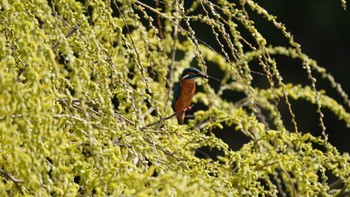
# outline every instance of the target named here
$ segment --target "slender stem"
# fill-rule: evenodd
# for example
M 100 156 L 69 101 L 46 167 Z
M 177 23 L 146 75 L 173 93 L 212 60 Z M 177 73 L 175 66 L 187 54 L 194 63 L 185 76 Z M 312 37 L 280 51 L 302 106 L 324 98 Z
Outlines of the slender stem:
M 80 25 L 81 24 L 78 24 L 74 26 L 71 31 L 66 34 L 65 37 L 67 38 L 71 36 L 71 35 L 77 31 Z M 53 49 L 57 47 L 59 43 L 60 42 L 57 42 L 51 46 L 51 49 Z
M 18 179 L 14 177 L 9 173 L 6 171 L 2 169 L 0 169 L 0 175 L 4 177 L 5 179 L 9 179 L 14 182 L 19 191 L 23 194 L 24 194 L 20 186 L 19 187 L 19 183 L 23 183 L 24 181 L 20 179 Z
M 168 90 L 168 97 L 170 97 L 171 91 L 173 88 L 174 74 L 175 64 L 175 60 L 177 49 L 176 44 L 177 46 L 178 38 L 178 29 L 180 21 L 177 17 L 174 22 L 175 23 L 174 27 L 173 38 L 173 47 L 171 57 L 172 62 L 171 63 L 169 71 L 169 86 L 170 88 Z M 178 12 L 177 5 L 175 9 L 175 11 Z M 181 4 L 183 4 L 183 1 L 181 1 Z
M 161 123 L 164 121 L 168 120 L 182 113 L 186 113 L 185 112 L 190 110 L 192 109 L 194 105 L 192 105 L 188 107 L 183 109 L 183 110 L 176 112 L 175 112 L 171 115 L 167 117 L 163 118 L 162 118 L 159 120 L 155 122 L 149 124 L 144 127 L 141 128 L 141 130 L 144 130 L 145 129 Z
M 161 19 L 160 15 L 157 15 L 157 23 L 159 30 L 159 36 L 161 39 L 164 38 L 163 32 L 163 28 L 161 23 Z M 159 7 L 159 0 L 155 0 L 155 5 L 156 11 Z

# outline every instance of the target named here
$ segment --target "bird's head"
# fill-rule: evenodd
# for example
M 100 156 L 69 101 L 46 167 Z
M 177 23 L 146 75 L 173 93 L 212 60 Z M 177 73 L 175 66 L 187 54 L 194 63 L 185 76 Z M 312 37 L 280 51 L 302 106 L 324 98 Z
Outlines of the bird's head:
M 217 78 L 207 75 L 199 71 L 198 69 L 194 68 L 185 68 L 181 76 L 181 81 L 185 79 L 189 79 L 193 80 L 197 78 L 204 78 L 209 79 L 207 78 L 213 79 L 219 81 Z

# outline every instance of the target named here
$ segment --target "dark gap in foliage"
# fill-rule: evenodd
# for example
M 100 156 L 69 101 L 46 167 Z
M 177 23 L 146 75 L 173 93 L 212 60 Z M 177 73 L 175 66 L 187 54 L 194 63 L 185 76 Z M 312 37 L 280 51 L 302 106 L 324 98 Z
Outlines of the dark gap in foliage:
M 127 74 L 128 79 L 133 79 L 135 75 L 135 72 L 130 70 L 129 71 Z
M 85 10 L 84 14 L 87 18 L 89 22 L 90 25 L 93 26 L 95 21 L 92 21 L 93 7 L 94 6 L 88 5 L 86 11 Z
M 322 151 L 324 153 L 328 152 L 327 151 L 327 149 L 324 145 L 313 142 L 311 142 L 312 146 L 313 149 L 316 150 Z
M 231 168 L 233 172 L 237 172 L 239 169 L 238 168 L 237 161 L 233 163 L 232 164 L 232 168 Z
M 240 34 L 240 36 L 245 40 L 244 42 L 241 38 L 240 41 L 240 42 L 243 46 L 243 48 L 242 48 L 244 52 L 252 51 L 252 48 L 250 47 L 257 47 L 256 41 L 255 40 L 252 36 L 248 29 L 244 26 L 245 24 L 244 22 L 242 25 L 242 22 L 237 20 L 238 19 L 232 18 L 232 22 L 236 24 L 235 30 L 236 29 Z M 248 42 L 249 44 L 245 43 Z
M 203 84 L 202 82 L 200 86 L 198 83 L 199 79 L 196 79 L 196 93 L 202 92 L 202 93 L 206 92 L 204 90 Z
M 163 38 L 163 26 L 166 20 L 161 16 L 154 12 L 149 10 L 148 8 L 144 8 L 144 10 L 147 14 L 147 15 L 153 19 L 152 24 L 157 30 L 158 28 L 158 37 Z M 148 5 L 148 6 L 158 10 L 158 11 L 163 12 L 165 11 L 166 7 L 166 3 L 163 1 L 155 0 L 151 1 L 147 0 L 140 0 L 141 3 Z M 142 18 L 140 19 L 144 18 L 144 14 L 142 13 L 141 13 L 138 15 Z M 149 21 L 147 20 L 145 24 L 146 24 L 146 27 L 149 27 Z M 136 5 L 138 4 L 133 4 Z M 135 10 L 137 10 L 136 8 Z
M 344 121 L 345 120 L 339 120 L 339 119 L 336 114 L 335 114 L 327 108 L 322 108 L 322 111 L 324 115 L 324 119 L 323 120 L 325 125 L 327 129 L 326 132 L 328 135 L 329 142 L 332 144 L 337 144 L 337 149 L 341 152 L 348 152 L 350 151 L 350 147 L 349 138 L 343 136 L 346 136 L 346 131 L 350 132 L 349 131 L 349 129 Z
M 147 107 L 147 109 L 149 109 L 153 106 L 152 105 L 149 99 L 145 99 L 144 101 Z M 152 116 L 157 116 L 158 114 L 156 110 L 152 110 L 150 114 Z
M 285 97 L 280 97 L 279 100 L 278 105 L 278 109 L 281 114 L 282 118 L 283 124 L 286 128 L 287 130 L 291 131 L 295 131 L 295 129 L 292 121 L 292 117 L 288 108 L 288 106 L 286 102 Z M 292 108 L 293 112 L 294 114 L 294 108 Z
M 52 173 L 52 169 L 53 161 L 50 157 L 46 157 L 46 161 L 49 163 L 48 167 L 49 165 L 49 170 L 47 172 L 48 176 L 52 181 L 53 178 Z
M 217 155 L 218 156 L 224 156 L 224 152 L 223 151 L 218 149 L 214 147 L 207 146 L 203 146 L 195 150 L 195 155 L 197 158 L 204 159 L 212 159 L 214 161 L 218 161 Z
M 114 95 L 111 101 L 115 110 L 118 111 L 120 103 L 116 95 Z
M 154 12 L 148 11 L 148 14 L 152 16 L 153 20 L 153 24 L 154 26 L 158 31 L 158 36 L 161 40 L 163 38 L 165 33 L 164 32 L 164 25 L 167 20 L 159 15 L 156 15 Z M 165 3 L 162 1 L 157 0 L 152 2 L 154 2 L 151 7 L 153 7 L 160 11 L 160 12 L 164 12 L 166 10 Z
M 119 18 L 120 16 L 120 14 L 117 8 L 116 9 L 116 4 L 119 8 L 123 5 L 117 1 L 111 0 L 110 3 L 110 8 L 112 8 L 112 14 L 111 12 L 112 17 Z
M 130 35 L 131 36 L 130 34 L 139 27 L 135 27 L 134 24 L 135 23 L 131 23 L 134 25 L 126 25 L 124 24 L 122 29 L 122 33 L 123 35 L 127 35 L 128 40 Z M 126 48 L 128 48 L 127 46 Z
M 124 5 L 122 4 L 117 1 L 111 1 L 110 7 L 112 8 L 112 12 L 111 15 L 116 18 L 121 18 L 121 14 L 124 14 L 119 12 L 123 12 L 124 11 L 122 10 L 126 8 L 122 6 Z M 134 22 L 133 25 L 123 24 L 122 33 L 123 35 L 127 35 L 131 33 L 131 32 L 137 28 L 137 27 L 134 26 Z M 126 17 L 124 16 L 123 16 L 124 18 Z
M 194 119 L 195 115 L 196 112 L 201 110 L 206 111 L 204 110 L 208 110 L 208 107 L 201 102 L 196 102 L 198 103 L 192 103 L 193 106 L 192 109 L 187 111 L 185 115 L 185 119 L 184 124 L 188 124 L 189 120 Z
M 77 0 L 75 1 L 82 3 L 80 4 L 85 5 L 86 1 L 87 0 Z
M 194 10 L 191 10 L 193 11 L 185 14 L 190 16 L 194 15 L 198 15 L 203 14 L 203 10 L 201 4 L 196 1 L 184 1 L 184 2 L 183 6 L 184 10 L 189 11 L 189 10 L 193 5 L 197 5 Z M 175 8 L 176 5 L 174 4 L 175 5 L 170 5 L 173 6 Z
M 18 73 L 17 77 L 17 81 L 23 83 L 23 84 L 27 82 L 29 80 L 27 78 L 21 79 L 21 76 L 24 76 L 25 74 L 26 67 L 22 67 L 24 68 L 18 68 L 18 72 L 16 73 Z
M 54 197 L 59 196 L 55 193 L 57 192 L 52 191 L 51 193 L 50 191 L 50 196 Z
M 44 22 L 37 16 L 35 16 L 35 18 L 37 21 L 40 29 L 42 29 L 42 28 L 44 24 Z
M 46 157 L 47 163 L 48 161 L 51 166 L 53 164 L 53 160 L 49 157 Z
M 194 4 L 198 4 L 200 7 L 200 3 L 199 5 L 197 1 L 184 1 L 184 2 L 183 6 L 184 10 L 189 10 L 193 5 Z M 191 16 L 192 15 L 195 13 L 191 12 Z M 197 14 L 199 14 L 198 12 Z
M 286 189 L 285 179 L 284 181 L 282 174 L 285 173 L 281 170 L 277 168 L 273 174 L 268 174 L 269 180 L 276 186 L 278 191 L 281 196 L 288 196 L 287 187 Z
M 91 192 L 92 196 L 96 196 L 94 195 L 98 193 L 97 192 L 95 188 L 93 188 Z
M 214 135 L 222 140 L 228 145 L 229 145 L 229 148 L 235 151 L 240 150 L 246 143 L 250 142 L 251 139 L 244 134 L 243 132 L 237 131 L 236 131 L 235 127 L 238 126 L 234 124 L 230 126 L 229 126 L 225 124 L 222 124 L 223 128 L 216 128 L 212 131 Z
M 263 66 L 260 65 L 258 60 L 256 59 L 255 59 L 249 62 L 250 71 L 251 69 L 251 74 L 253 78 L 252 82 L 252 86 L 255 87 L 262 89 L 267 89 L 271 87 L 270 84 L 268 80 L 267 73 L 264 71 Z
M 286 84 L 291 83 L 295 85 L 300 84 L 304 85 L 303 86 L 307 85 L 311 85 L 311 81 L 308 78 L 307 72 L 305 68 L 303 68 L 302 64 L 302 60 L 298 59 L 293 59 L 284 55 L 274 55 L 270 58 L 273 58 L 277 63 L 277 67 L 279 72 L 282 77 L 283 75 L 283 83 Z M 312 72 L 312 75 L 314 75 L 314 72 Z
M 90 25 L 93 26 L 94 22 L 95 21 L 92 21 L 93 6 L 92 5 L 88 5 L 90 4 L 85 0 L 78 0 L 76 1 L 80 2 L 82 6 L 87 7 L 87 10 L 86 8 L 83 14 L 87 17 L 85 18 L 87 18 Z
M 184 51 L 177 49 L 176 52 L 175 57 L 175 61 L 179 61 L 183 59 L 185 56 L 185 51 Z M 172 59 L 172 53 L 169 53 L 168 56 L 169 59 Z
M 185 20 L 180 20 L 178 24 L 180 29 L 184 29 L 182 30 L 187 33 L 183 33 L 182 31 L 179 31 L 179 35 L 181 35 L 183 36 L 178 38 L 183 38 L 184 41 L 185 40 L 189 40 L 189 35 L 190 37 L 189 30 L 188 26 Z M 178 39 L 181 41 L 183 39 Z
M 127 74 L 128 79 L 131 81 L 133 78 L 134 80 L 135 74 L 135 70 L 132 70 L 135 68 L 131 68 Z M 131 82 L 129 82 L 128 85 L 131 86 L 135 91 L 137 89 L 137 85 Z
M 202 44 L 212 49 L 219 54 L 221 54 L 224 58 L 225 56 L 222 51 L 220 44 L 218 43 L 216 38 L 213 32 L 211 27 L 207 25 L 204 26 L 202 22 L 196 21 L 191 21 L 190 24 L 193 31 L 196 32 L 195 36 L 197 39 L 199 44 Z M 215 29 L 215 31 L 219 34 L 219 38 L 220 42 L 224 45 L 224 49 L 231 59 L 232 59 L 232 55 L 229 48 L 226 43 L 224 39 L 222 38 L 220 33 L 219 30 Z M 185 29 L 189 30 L 188 26 L 184 21 L 181 25 L 181 26 L 186 28 Z
M 190 67 L 195 68 L 196 68 L 201 71 L 203 70 L 199 67 L 199 62 L 197 57 L 193 59 L 191 63 Z
M 277 129 L 276 125 L 273 124 L 273 120 L 271 116 L 270 118 L 270 111 L 266 109 L 262 108 L 258 106 L 256 106 L 257 113 L 255 115 L 259 122 L 263 123 L 267 129 L 271 129 L 275 130 Z
M 63 54 L 59 52 L 58 56 L 55 57 L 58 57 L 58 63 L 64 65 L 65 67 L 63 68 L 69 72 L 69 73 L 73 70 L 69 68 L 68 65 L 68 61 L 66 60 L 66 56 Z
M 158 173 L 157 168 L 154 168 L 154 170 L 151 176 L 152 177 L 158 177 Z M 147 158 L 145 158 L 147 162 L 148 167 L 150 167 L 154 164 Z
M 155 94 L 152 92 L 147 88 L 148 89 L 145 89 L 146 94 L 151 95 Z
M 93 72 L 91 72 L 90 75 L 90 79 L 91 81 L 95 81 L 97 78 L 95 75 L 97 74 Z
M 79 190 L 78 191 L 81 196 L 89 196 L 85 193 L 87 193 L 84 187 L 80 186 L 79 185 Z
M 134 110 L 132 109 L 131 105 L 127 106 L 129 107 L 125 107 L 125 113 L 129 113 Z
M 239 102 L 243 99 L 247 98 L 246 94 L 242 92 L 235 91 L 229 90 L 225 90 L 224 92 L 223 90 L 222 98 L 226 100 L 234 103 L 235 104 L 239 104 Z M 240 107 L 242 106 L 237 106 Z
M 68 74 L 65 78 L 69 81 L 70 79 L 70 74 L 71 74 L 75 71 L 69 66 L 69 62 L 66 60 L 66 56 L 63 54 L 59 52 L 59 55 L 55 57 L 58 57 L 57 62 L 58 60 L 58 63 L 63 65 L 64 70 L 66 70 Z M 74 88 L 68 85 L 67 84 L 66 88 L 68 91 L 70 95 L 74 95 L 75 93 L 75 92 Z
M 257 182 L 261 183 L 260 184 L 264 189 L 266 191 L 271 189 L 267 181 L 265 180 L 267 179 L 261 178 L 259 177 L 257 180 Z
M 296 121 L 298 124 L 298 130 L 304 133 L 310 133 L 315 136 L 321 136 L 321 129 L 319 125 L 319 115 L 317 112 L 317 105 L 310 103 L 310 102 L 303 99 L 293 100 L 295 99 L 288 99 L 292 106 L 292 109 L 294 113 Z M 292 126 L 290 119 L 285 120 L 283 117 L 285 124 L 285 125 L 288 130 L 294 129 Z M 282 115 L 282 117 L 286 114 L 290 112 L 288 110 L 285 106 L 284 108 L 280 108 L 280 111 Z
M 70 95 L 75 95 L 75 93 L 76 91 L 72 88 L 68 86 L 66 88 L 68 91 Z
M 331 190 L 334 189 L 342 189 L 344 186 L 344 182 L 335 175 L 334 174 L 332 171 L 327 169 L 325 172 L 325 176 L 326 175 L 328 179 L 327 178 L 327 182 Z M 319 181 L 320 182 L 324 181 L 321 179 L 321 173 L 319 170 L 317 174 L 319 178 L 318 182 Z
M 273 23 L 255 11 L 251 10 L 250 6 L 246 6 L 245 8 L 247 8 L 246 11 L 249 15 L 249 19 L 253 21 L 254 21 L 254 25 L 256 29 L 258 29 L 262 36 L 266 39 L 267 43 L 268 43 L 273 46 L 283 46 L 287 47 L 290 46 L 289 41 L 283 34 L 280 30 L 277 29 Z M 278 18 L 277 21 L 279 21 Z
M 81 151 L 84 156 L 88 158 L 89 157 L 93 156 L 94 155 L 93 151 L 93 147 L 90 146 L 90 144 L 85 142 L 85 144 L 84 142 L 81 146 Z
M 116 38 L 115 40 L 114 38 L 111 44 L 113 47 L 113 48 L 117 48 L 119 44 L 119 42 L 120 40 Z M 118 30 L 117 38 L 120 32 Z
M 185 54 L 185 52 L 180 50 L 176 50 L 175 59 L 175 61 L 178 61 L 184 58 Z M 166 80 L 166 88 L 167 90 L 170 86 L 171 81 L 170 80 Z M 174 78 L 174 81 L 171 83 L 173 83 L 172 85 L 174 88 L 175 83 L 179 82 L 179 79 L 178 78 Z M 169 79 L 171 78 L 170 75 L 171 74 L 168 70 L 167 77 L 166 75 L 167 79 Z M 172 59 L 172 53 L 173 52 L 169 53 L 168 58 L 171 59 Z M 169 69 L 170 71 L 170 68 Z
M 155 70 L 154 67 L 148 67 L 147 69 L 147 73 L 148 73 L 150 78 L 151 78 L 155 81 L 160 81 L 162 77 L 160 73 Z
M 225 73 L 226 72 L 219 69 L 217 69 L 218 67 L 218 65 L 213 62 L 209 61 L 206 62 L 207 70 L 207 74 L 216 78 L 220 80 L 224 77 Z M 208 84 L 216 91 L 214 92 L 218 92 L 219 89 L 221 85 L 220 82 L 214 80 L 208 79 L 207 78 Z
M 52 9 L 56 10 L 53 0 L 49 0 L 47 1 L 49 6 L 52 10 L 54 10 Z M 54 15 L 54 12 L 52 12 L 52 15 Z
M 73 49 L 72 52 L 73 50 L 73 55 L 75 58 L 79 58 L 79 53 L 81 53 Z
M 278 104 L 278 109 L 281 115 L 285 128 L 290 131 L 294 131 L 294 126 L 292 122 L 290 113 L 285 101 L 285 98 L 281 97 L 279 100 L 281 101 Z M 304 107 L 305 111 L 306 110 L 308 111 L 305 113 L 314 113 L 310 110 L 307 110 L 307 104 L 309 104 L 301 101 L 303 100 L 295 100 L 289 99 L 289 101 L 291 104 L 293 112 L 296 117 L 295 118 L 296 122 L 298 123 L 301 121 L 305 121 L 303 119 L 299 120 L 298 117 L 299 116 L 295 113 L 300 113 L 298 109 L 300 107 L 298 106 Z M 310 131 L 310 129 L 303 124 L 299 126 L 299 123 L 298 125 L 299 132 L 300 131 Z
M 136 16 L 138 16 L 139 20 L 140 23 L 141 21 L 142 26 L 143 26 L 147 29 L 152 29 L 152 25 L 154 27 L 157 27 L 157 14 L 154 12 L 153 12 L 146 8 L 145 7 L 143 11 L 139 9 L 138 8 L 137 4 L 133 4 L 133 11 Z M 143 13 L 146 12 L 148 16 L 149 17 L 153 19 L 153 21 L 151 21 L 145 17 L 147 16 Z M 155 8 L 155 6 L 156 5 L 152 4 L 148 6 Z M 143 3 L 147 5 L 150 4 L 148 3 L 150 2 Z
M 76 177 L 75 175 L 73 179 L 74 183 L 79 184 L 81 179 L 81 178 L 78 174 Z
M 184 33 L 182 32 L 184 31 L 179 31 L 178 33 L 178 37 L 177 38 L 179 43 L 185 43 L 183 42 L 188 41 L 188 35 Z M 179 49 L 177 49 L 177 52 L 181 50 Z M 169 54 L 169 57 L 171 57 L 171 54 Z M 181 24 L 178 25 L 181 26 Z M 173 38 L 173 33 L 172 36 Z
M 315 78 L 317 79 L 316 88 L 319 90 L 325 91 L 325 94 L 335 100 L 344 107 L 346 111 L 350 111 L 350 106 L 347 105 L 344 101 L 344 100 L 338 92 L 335 87 L 333 87 L 329 80 L 323 78 L 321 73 L 315 72 L 313 71 L 312 73 L 314 77 Z M 344 89 L 343 85 L 345 85 L 346 84 L 342 84 L 342 86 Z M 345 90 L 346 93 L 350 92 Z M 345 130 L 347 130 L 346 128 Z

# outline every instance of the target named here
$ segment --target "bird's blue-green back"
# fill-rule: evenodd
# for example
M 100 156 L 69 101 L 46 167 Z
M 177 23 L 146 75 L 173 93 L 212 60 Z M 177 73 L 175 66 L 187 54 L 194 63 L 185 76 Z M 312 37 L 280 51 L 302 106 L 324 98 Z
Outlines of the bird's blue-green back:
M 175 111 L 175 105 L 178 98 L 180 94 L 181 88 L 181 83 L 179 82 L 175 84 L 173 90 L 173 98 L 172 103 L 172 107 Z

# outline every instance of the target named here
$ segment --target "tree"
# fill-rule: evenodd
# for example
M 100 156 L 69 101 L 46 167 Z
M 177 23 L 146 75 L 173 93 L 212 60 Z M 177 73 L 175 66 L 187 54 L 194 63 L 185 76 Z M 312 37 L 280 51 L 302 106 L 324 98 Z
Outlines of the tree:
M 246 195 L 287 196 L 345 195 L 349 193 L 350 185 L 349 174 L 350 158 L 348 153 L 340 153 L 328 140 L 328 133 L 323 122 L 323 109 L 327 108 L 346 124 L 350 124 L 350 113 L 345 109 L 350 107 L 348 96 L 330 74 L 304 53 L 283 24 L 253 0 L 243 0 L 238 2 L 199 0 L 187 2 L 181 0 L 151 1 L 132 0 L 90 1 L 4 1 L 0 4 L 1 30 L 0 86 L 1 176 L 0 189 L 1 196 L 31 195 L 40 196 L 108 196 L 188 196 L 227 196 Z M 220 83 L 201 81 L 203 88 L 198 91 L 193 102 L 202 109 L 193 109 L 194 114 L 185 125 L 177 125 L 175 119 L 165 120 L 173 112 L 171 108 L 172 88 L 183 69 L 190 66 L 198 67 L 205 72 L 215 70 L 221 79 Z M 305 100 L 314 105 L 319 117 L 322 135 L 318 136 L 299 130 L 291 100 Z M 309 84 L 285 83 L 275 56 L 299 59 Z M 285 46 L 271 45 L 255 25 L 251 15 L 256 15 L 274 26 L 276 32 L 282 35 L 287 42 Z M 227 141 L 216 136 L 212 130 L 225 127 L 227 132 L 243 133 L 250 139 L 238 150 L 232 150 Z M 320 80 L 328 80 L 344 101 L 338 101 L 317 88 L 315 73 L 321 74 Z M 205 28 L 211 31 L 210 37 L 216 41 L 210 45 L 196 35 Z M 236 102 L 222 98 L 224 94 L 241 95 L 240 100 Z M 202 150 L 203 146 L 220 153 L 214 156 Z M 265 88 L 255 84 L 255 79 L 265 80 Z M 281 112 L 280 106 L 286 106 L 287 115 Z M 336 182 L 330 184 L 329 177 L 336 177 Z M 293 126 L 289 129 L 284 118 Z

